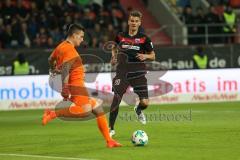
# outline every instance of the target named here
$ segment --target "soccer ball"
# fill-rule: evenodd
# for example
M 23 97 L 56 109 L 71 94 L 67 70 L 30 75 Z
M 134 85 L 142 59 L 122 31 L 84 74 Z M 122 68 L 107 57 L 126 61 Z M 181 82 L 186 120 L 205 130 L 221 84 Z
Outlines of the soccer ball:
M 131 138 L 132 143 L 136 146 L 143 146 L 147 144 L 148 142 L 148 137 L 146 133 L 147 132 L 145 132 L 141 130 L 139 130 L 135 131 L 132 135 L 132 140 Z

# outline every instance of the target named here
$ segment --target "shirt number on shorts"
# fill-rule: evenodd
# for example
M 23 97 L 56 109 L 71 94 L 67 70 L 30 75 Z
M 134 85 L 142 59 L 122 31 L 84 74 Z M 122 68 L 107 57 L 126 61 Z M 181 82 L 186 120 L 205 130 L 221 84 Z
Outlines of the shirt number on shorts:
M 116 79 L 114 82 L 114 85 L 119 85 L 120 83 L 120 79 Z

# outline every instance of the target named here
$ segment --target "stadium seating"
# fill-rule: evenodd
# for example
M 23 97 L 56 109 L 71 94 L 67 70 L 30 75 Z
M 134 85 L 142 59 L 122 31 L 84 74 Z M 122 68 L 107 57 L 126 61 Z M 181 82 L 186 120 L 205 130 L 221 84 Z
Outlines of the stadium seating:
M 70 23 L 81 23 L 88 30 L 85 38 L 89 47 L 100 47 L 106 41 L 114 39 L 112 35 L 107 33 L 111 32 L 117 32 L 118 30 L 122 30 L 121 26 L 126 17 L 126 15 L 120 4 L 117 0 L 112 1 L 104 0 L 102 4 L 97 1 L 87 1 L 89 0 L 81 1 L 65 1 L 61 0 L 57 1 L 37 1 L 19 0 L 21 1 L 13 0 L 6 0 L 4 1 L 0 1 L 0 48 L 29 48 L 33 47 L 38 48 L 47 48 L 55 46 L 60 41 L 64 39 L 65 31 Z M 99 37 L 96 30 L 100 30 L 101 34 Z
M 150 35 L 152 40 L 155 45 L 167 45 L 171 44 L 171 40 L 170 37 L 165 34 L 166 33 L 162 31 L 154 33 L 157 29 L 161 28 L 161 25 L 158 24 L 156 20 L 150 13 L 144 5 L 141 0 L 130 0 L 132 1 L 126 0 L 120 0 L 120 1 L 122 5 L 125 9 L 130 8 L 130 6 L 134 6 L 135 7 L 143 13 L 143 19 L 142 23 L 143 27 L 148 35 Z

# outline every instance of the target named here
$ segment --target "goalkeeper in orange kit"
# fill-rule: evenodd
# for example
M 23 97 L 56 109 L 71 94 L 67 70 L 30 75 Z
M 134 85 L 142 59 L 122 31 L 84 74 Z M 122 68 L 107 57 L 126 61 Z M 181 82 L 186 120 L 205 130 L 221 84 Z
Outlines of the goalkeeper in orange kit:
M 45 110 L 42 120 L 42 124 L 45 125 L 50 121 L 58 117 L 64 117 L 81 118 L 89 116 L 92 112 L 96 117 L 98 127 L 105 139 L 107 144 L 107 147 L 111 148 L 115 147 L 119 147 L 122 145 L 110 137 L 109 132 L 107 121 L 103 110 L 94 98 L 90 98 L 84 82 L 84 69 L 81 58 L 75 48 L 79 46 L 83 40 L 84 34 L 84 29 L 81 25 L 73 24 L 69 26 L 66 40 L 59 44 L 52 53 L 49 59 L 50 66 L 50 70 L 52 74 L 57 73 L 61 73 L 62 83 L 62 89 L 61 94 L 65 101 L 69 100 L 73 103 L 71 105 L 54 111 L 52 110 Z

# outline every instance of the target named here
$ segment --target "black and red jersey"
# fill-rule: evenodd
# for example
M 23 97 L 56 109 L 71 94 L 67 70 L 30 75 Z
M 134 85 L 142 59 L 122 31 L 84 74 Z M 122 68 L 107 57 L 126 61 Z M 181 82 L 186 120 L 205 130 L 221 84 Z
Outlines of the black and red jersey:
M 131 36 L 127 33 L 129 32 L 120 32 L 116 37 L 115 41 L 117 44 L 118 48 L 118 52 L 126 54 L 128 58 L 128 62 L 141 62 L 136 57 L 138 53 L 146 54 L 152 51 L 153 51 L 153 45 L 149 37 L 144 34 L 145 33 L 139 32 L 134 36 Z
M 118 66 L 117 64 L 116 72 L 118 76 L 127 76 L 127 78 L 129 78 L 138 77 L 146 74 L 146 66 L 145 62 L 138 59 L 136 57 L 138 53 L 145 54 L 147 54 L 153 51 L 153 45 L 149 37 L 147 37 L 144 33 L 138 32 L 135 36 L 131 36 L 126 32 L 120 32 L 117 36 L 115 41 L 117 44 L 118 49 L 117 60 Z

